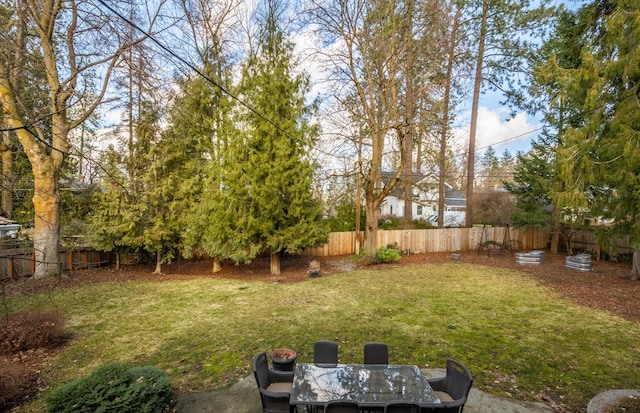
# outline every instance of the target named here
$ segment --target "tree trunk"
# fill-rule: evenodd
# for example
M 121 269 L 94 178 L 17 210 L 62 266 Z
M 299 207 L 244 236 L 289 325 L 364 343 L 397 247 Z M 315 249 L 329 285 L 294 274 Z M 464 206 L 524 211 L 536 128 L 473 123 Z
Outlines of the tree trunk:
M 69 125 L 64 110 L 51 116 L 51 144 L 46 147 L 28 131 L 20 120 L 19 113 L 11 87 L 7 80 L 0 76 L 0 100 L 6 113 L 10 114 L 5 121 L 8 126 L 16 130 L 16 135 L 30 162 L 34 178 L 34 193 L 33 197 L 34 211 L 34 231 L 33 238 L 35 254 L 35 266 L 34 279 L 50 276 L 59 276 L 61 272 L 59 249 L 60 223 L 59 216 L 59 175 L 65 155 L 69 152 L 70 144 L 68 140 Z
M 162 266 L 162 253 L 161 249 L 159 249 L 156 254 L 156 267 L 153 273 L 154 274 L 162 274 L 162 270 L 161 272 Z
M 361 147 L 361 142 L 362 138 L 360 133 L 360 142 L 358 148 L 358 163 L 356 187 L 355 204 L 356 209 L 355 224 L 355 245 L 354 249 L 357 256 L 360 252 L 360 239 L 361 217 L 361 183 L 362 177 L 361 158 L 362 154 Z
M 633 253 L 632 264 L 632 270 L 630 275 L 630 279 L 633 280 L 640 280 L 640 250 L 638 249 L 634 249 Z
M 9 131 L 5 131 L 3 134 L 3 142 L 0 146 L 2 149 L 2 190 L 1 211 L 5 217 L 11 219 L 13 206 L 12 198 L 13 194 L 13 158 L 14 154 L 12 150 L 13 145 L 12 144 L 11 135 Z
M 54 167 L 52 161 L 38 163 L 33 163 L 34 187 L 33 203 L 34 207 L 34 228 L 33 239 L 35 255 L 35 269 L 34 278 L 41 278 L 49 276 L 60 276 L 61 270 L 59 251 L 59 241 L 60 231 L 59 208 L 58 169 Z
M 279 275 L 281 274 L 280 265 L 280 258 L 279 253 L 271 253 L 270 258 L 270 271 L 271 275 Z
M 377 248 L 377 241 L 378 219 L 379 210 L 376 202 L 368 199 L 365 205 L 366 217 L 366 222 L 364 242 L 363 248 L 365 256 L 374 258 Z
M 120 269 L 120 253 L 118 252 L 115 253 L 116 260 L 115 267 L 115 271 L 119 271 Z
M 213 260 L 212 269 L 212 273 L 216 273 L 220 271 L 221 271 L 221 266 L 220 262 L 219 257 L 214 257 Z
M 406 70 L 405 74 L 406 78 L 406 90 L 405 103 L 406 111 L 404 115 L 406 126 L 403 131 L 404 137 L 404 158 L 403 179 L 404 183 L 403 187 L 404 191 L 404 228 L 410 228 L 410 224 L 413 219 L 413 187 L 414 183 L 413 168 L 413 155 L 416 105 L 414 89 L 415 76 L 414 63 L 414 45 L 408 48 L 405 60 Z M 412 14 L 409 14 L 408 31 L 411 37 L 413 37 L 413 25 Z M 408 3 L 408 8 L 413 9 L 412 1 Z
M 551 235 L 550 252 L 555 254 L 559 252 L 560 237 L 560 233 L 558 229 L 553 230 L 553 231 Z
M 471 116 L 467 167 L 466 214 L 466 227 L 473 227 L 473 205 L 474 183 L 475 161 L 475 144 L 477 125 L 479 98 L 481 89 L 484 52 L 487 27 L 488 0 L 483 0 L 480 33 L 475 77 Z
M 443 106 L 443 111 L 440 140 L 438 191 L 437 224 L 438 228 L 444 228 L 444 222 L 445 200 L 446 188 L 446 159 L 447 139 L 449 131 L 450 100 L 453 77 L 453 68 L 455 59 L 456 43 L 456 39 L 458 31 L 461 9 L 458 5 L 451 29 L 447 54 L 447 66 Z

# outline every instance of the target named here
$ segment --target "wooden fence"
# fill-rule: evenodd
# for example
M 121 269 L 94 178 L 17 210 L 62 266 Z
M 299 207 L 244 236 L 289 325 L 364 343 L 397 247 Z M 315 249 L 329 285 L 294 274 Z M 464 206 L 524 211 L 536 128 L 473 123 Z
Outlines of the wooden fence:
M 477 249 L 481 242 L 491 241 L 501 244 L 507 240 L 514 250 L 523 250 L 546 249 L 549 236 L 548 231 L 528 228 L 490 227 L 466 228 L 429 229 L 419 230 L 379 230 L 377 234 L 377 248 L 388 246 L 392 246 L 401 250 L 406 253 L 422 253 L 473 250 Z M 330 234 L 329 242 L 322 246 L 307 249 L 303 252 L 308 255 L 319 256 L 355 255 L 355 248 L 356 232 L 337 232 Z M 360 245 L 362 245 L 364 234 L 360 232 Z
M 377 247 L 391 246 L 399 249 L 406 253 L 420 253 L 476 250 L 481 242 L 489 241 L 501 244 L 507 240 L 514 250 L 523 250 L 546 249 L 548 241 L 548 232 L 543 230 L 502 227 L 476 227 L 470 228 L 429 229 L 421 230 L 379 230 L 377 236 Z M 35 260 L 33 249 L 21 248 L 19 249 L 0 250 L 0 279 L 29 276 L 34 274 Z M 62 251 L 60 255 L 63 271 L 69 271 L 97 267 L 112 262 L 112 254 L 83 248 Z M 307 249 L 302 253 L 306 255 L 321 256 L 355 255 L 355 232 L 338 232 L 330 234 L 329 242 L 322 246 Z M 360 245 L 363 244 L 364 233 L 360 232 Z
M 619 257 L 622 255 L 629 255 L 633 253 L 634 248 L 630 246 L 630 235 L 618 236 L 608 240 L 607 245 L 603 247 L 596 239 L 595 231 L 579 231 L 571 235 L 571 247 L 574 251 L 583 251 L 595 254 L 598 259 L 608 259 L 603 255 L 606 255 L 610 258 L 615 257 Z M 560 246 L 566 251 L 565 245 Z
M 34 274 L 35 266 L 35 256 L 32 248 L 20 248 L 14 249 L 0 250 L 0 279 L 30 276 Z M 78 248 L 71 250 L 64 250 L 60 252 L 60 259 L 63 271 L 69 271 L 98 267 L 110 263 L 112 258 L 112 253 L 100 252 L 85 248 Z

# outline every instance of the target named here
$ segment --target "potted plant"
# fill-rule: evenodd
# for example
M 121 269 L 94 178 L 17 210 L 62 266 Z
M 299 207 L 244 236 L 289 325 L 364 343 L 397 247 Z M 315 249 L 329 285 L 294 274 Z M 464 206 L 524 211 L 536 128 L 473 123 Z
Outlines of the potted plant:
M 280 348 L 272 351 L 270 356 L 271 358 L 274 370 L 288 371 L 292 371 L 295 361 L 297 357 L 297 354 L 294 350 L 286 348 Z

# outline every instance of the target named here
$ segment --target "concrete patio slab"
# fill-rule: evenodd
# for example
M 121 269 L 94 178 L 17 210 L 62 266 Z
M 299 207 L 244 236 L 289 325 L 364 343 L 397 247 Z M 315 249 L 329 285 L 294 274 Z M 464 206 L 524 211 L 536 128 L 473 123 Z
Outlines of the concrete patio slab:
M 177 413 L 262 413 L 261 404 L 254 377 L 250 375 L 242 379 L 228 388 L 206 393 L 186 394 L 180 394 L 177 398 Z M 467 402 L 464 409 L 464 413 L 552 413 L 553 409 L 543 403 L 523 402 L 494 396 L 476 389 L 472 388 Z M 444 369 L 427 369 L 422 372 L 428 377 L 444 376 Z

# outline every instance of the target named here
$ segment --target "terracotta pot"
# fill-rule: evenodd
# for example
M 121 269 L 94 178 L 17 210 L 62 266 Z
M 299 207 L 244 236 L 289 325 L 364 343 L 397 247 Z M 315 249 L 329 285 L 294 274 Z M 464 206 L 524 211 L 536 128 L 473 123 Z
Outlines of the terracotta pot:
M 279 348 L 281 349 L 276 349 L 271 352 L 271 358 L 274 370 L 288 371 L 292 371 L 297 357 L 297 353 L 294 350 L 286 348 Z

